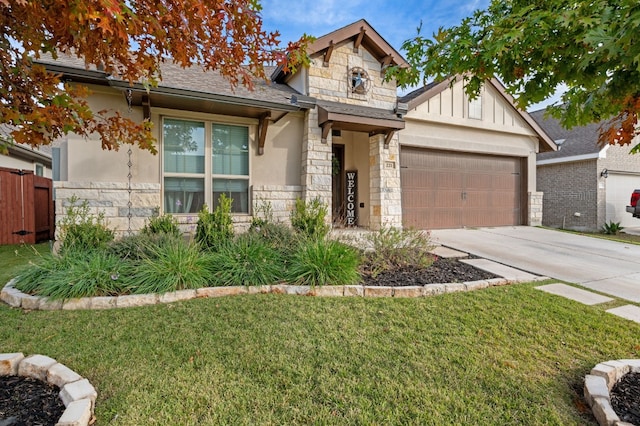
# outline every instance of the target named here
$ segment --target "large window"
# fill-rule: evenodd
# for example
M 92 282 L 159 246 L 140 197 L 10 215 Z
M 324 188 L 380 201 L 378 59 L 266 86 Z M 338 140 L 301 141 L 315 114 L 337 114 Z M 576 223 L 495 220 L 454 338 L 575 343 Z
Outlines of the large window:
M 232 211 L 238 213 L 249 213 L 248 191 L 249 187 L 249 134 L 247 126 L 229 125 L 199 121 L 192 121 L 164 118 L 163 123 L 164 204 L 164 212 L 173 214 L 188 213 L 197 213 L 205 203 L 212 209 L 217 206 L 219 197 L 223 193 L 232 199 Z

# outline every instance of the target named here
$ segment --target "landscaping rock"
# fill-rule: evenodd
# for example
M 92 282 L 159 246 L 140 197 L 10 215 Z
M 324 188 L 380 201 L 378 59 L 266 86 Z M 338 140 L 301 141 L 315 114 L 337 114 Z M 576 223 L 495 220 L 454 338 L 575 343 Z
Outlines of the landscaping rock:
M 21 294 L 21 300 L 22 298 L 21 305 L 22 309 L 29 310 L 38 310 L 39 308 L 41 298 L 39 297 L 34 296 L 25 294 Z
M 466 291 L 466 287 L 464 283 L 448 283 L 450 284 L 445 284 L 445 291 L 446 293 L 450 293 L 461 292 Z
M 18 368 L 20 363 L 24 358 L 24 353 L 4 353 L 0 355 L 0 376 L 13 375 L 18 375 Z
M 322 286 L 315 287 L 314 292 L 315 295 L 321 297 L 338 297 L 344 295 L 344 286 L 333 286 L 328 285 Z
M 588 404 L 592 407 L 596 398 L 603 398 L 608 400 L 610 396 L 605 377 L 600 376 L 590 375 L 585 376 L 584 392 L 584 396 Z
M 109 309 L 117 307 L 116 302 L 117 304 L 117 297 L 91 297 L 91 305 L 92 309 Z
M 211 287 L 201 288 L 196 290 L 197 297 L 208 297 L 206 298 L 214 297 L 218 297 L 239 295 L 248 293 L 246 287 L 242 286 L 226 286 L 224 287 Z
M 92 302 L 91 298 L 88 297 L 84 298 L 78 298 L 68 299 L 64 301 L 62 308 L 64 310 L 82 310 L 91 309 Z
M 393 297 L 393 287 L 387 286 L 364 286 L 364 297 Z
M 116 301 L 116 305 L 118 308 L 135 307 L 145 306 L 157 304 L 158 298 L 158 294 L 142 294 L 140 295 L 130 295 L 118 296 Z
M 32 355 L 22 360 L 19 365 L 18 370 L 18 375 L 28 377 L 36 378 L 42 381 L 46 381 L 48 369 L 58 362 L 55 359 L 41 355 Z
M 46 378 L 47 382 L 56 386 L 63 388 L 66 384 L 75 382 L 83 378 L 78 374 L 64 365 L 59 363 L 56 363 L 49 368 L 47 372 Z
M 13 307 L 21 307 L 23 293 L 7 284 L 0 293 L 0 297 L 4 302 Z
M 344 287 L 344 296 L 349 296 L 364 297 L 364 287 L 359 285 L 347 285 L 345 286 Z
M 165 293 L 159 296 L 159 303 L 172 303 L 174 302 L 188 300 L 196 298 L 197 294 L 195 289 L 189 289 L 185 290 L 180 290 L 178 291 Z
M 63 414 L 55 426 L 87 426 L 91 420 L 92 412 L 91 413 L 92 401 L 89 399 L 82 399 L 80 400 L 70 402 Z
M 429 284 L 424 286 L 425 296 L 429 296 L 442 294 L 444 293 L 446 288 L 444 284 Z
M 271 287 L 270 285 L 263 285 L 261 286 L 248 286 L 246 287 L 248 295 L 249 294 L 267 294 L 272 292 Z
M 48 298 L 42 298 L 39 305 L 39 309 L 42 310 L 61 310 L 63 307 L 63 301 L 61 300 L 51 300 Z
M 78 381 L 66 384 L 60 392 L 60 397 L 67 408 L 71 402 L 81 400 L 87 398 L 93 403 L 97 397 L 97 393 L 94 388 L 86 378 Z
M 600 425 L 613 425 L 620 420 L 620 419 L 613 409 L 611 405 L 608 397 L 606 398 L 599 397 L 594 399 L 594 403 L 592 409 L 594 416 Z
M 464 284 L 465 286 L 467 291 L 472 291 L 477 290 L 484 289 L 489 287 L 489 282 L 486 280 L 478 280 L 480 281 L 475 281 L 465 282 Z
M 400 298 L 407 297 L 412 298 L 419 297 L 423 297 L 425 291 L 424 286 L 408 286 L 404 287 L 398 287 L 394 288 L 394 297 L 402 297 Z

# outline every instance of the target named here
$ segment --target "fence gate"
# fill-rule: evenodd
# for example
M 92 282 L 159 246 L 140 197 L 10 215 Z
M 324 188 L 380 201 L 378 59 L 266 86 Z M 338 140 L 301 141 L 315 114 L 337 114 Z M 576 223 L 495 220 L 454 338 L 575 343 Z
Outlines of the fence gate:
M 25 243 L 30 244 L 49 240 L 54 238 L 54 210 L 52 192 L 52 179 L 37 176 L 31 171 L 4 168 L 0 168 L 0 245 Z

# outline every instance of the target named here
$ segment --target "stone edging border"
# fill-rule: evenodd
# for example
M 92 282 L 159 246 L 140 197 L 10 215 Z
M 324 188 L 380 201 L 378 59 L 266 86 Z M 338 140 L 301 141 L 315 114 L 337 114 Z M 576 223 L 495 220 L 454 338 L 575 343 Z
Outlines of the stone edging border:
M 59 420 L 57 421 L 56 426 L 88 426 L 93 417 L 97 392 L 88 380 L 54 359 L 43 355 L 32 355 L 25 358 L 24 353 L 0 353 L 0 376 L 16 376 L 31 377 L 56 386 L 61 389 L 59 396 L 66 408 Z
M 93 297 L 51 301 L 44 297 L 34 296 L 23 293 L 15 288 L 13 279 L 6 284 L 0 293 L 0 300 L 13 307 L 17 307 L 28 310 L 66 310 L 122 308 L 152 305 L 162 303 L 169 303 L 197 298 L 207 298 L 248 294 L 283 294 L 328 297 L 390 297 L 409 298 L 424 297 L 448 293 L 477 290 L 497 286 L 501 286 L 521 282 L 502 278 L 496 278 L 487 280 L 442 284 L 430 284 L 422 286 L 407 286 L 401 287 L 350 285 L 338 286 L 307 286 L 280 284 L 261 286 L 245 286 L 211 287 L 157 294 L 128 295 L 108 297 Z M 534 281 L 539 281 L 549 279 L 546 277 L 537 277 Z
M 616 383 L 626 374 L 630 372 L 640 372 L 640 359 L 623 359 L 619 360 L 612 360 L 597 364 L 585 378 L 584 391 L 584 396 L 600 426 L 633 426 L 632 424 L 621 420 L 612 408 L 610 396 L 610 391 Z

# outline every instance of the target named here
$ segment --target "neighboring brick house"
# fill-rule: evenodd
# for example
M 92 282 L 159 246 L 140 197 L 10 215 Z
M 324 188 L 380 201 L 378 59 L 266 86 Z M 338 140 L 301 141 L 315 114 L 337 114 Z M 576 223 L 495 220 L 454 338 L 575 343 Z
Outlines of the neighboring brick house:
M 600 230 L 606 222 L 619 222 L 625 227 L 640 226 L 640 221 L 625 211 L 632 191 L 640 186 L 640 156 L 630 154 L 630 146 L 598 146 L 599 124 L 592 124 L 567 130 L 562 127 L 556 119 L 545 117 L 545 110 L 529 113 L 556 143 L 560 147 L 556 152 L 539 153 L 537 157 L 537 189 L 544 193 L 543 202 L 543 225 L 552 227 L 590 231 Z
M 247 226 L 260 203 L 270 202 L 276 219 L 286 221 L 296 198 L 310 200 L 318 197 L 327 204 L 335 226 L 358 226 L 371 229 L 408 224 L 419 228 L 533 224 L 539 223 L 540 195 L 535 192 L 535 153 L 555 149 L 553 142 L 525 112 L 518 111 L 496 81 L 489 82 L 478 101 L 469 102 L 460 83 L 443 82 L 398 99 L 396 81 L 383 78 L 389 66 L 407 67 L 406 61 L 363 19 L 318 38 L 309 46 L 310 66 L 291 74 L 275 68 L 268 83 L 258 81 L 254 92 L 238 86 L 234 91 L 217 73 L 162 64 L 163 81 L 148 91 L 142 84 L 130 87 L 128 83 L 94 69 L 86 69 L 78 59 L 40 60 L 52 72 L 61 73 L 66 81 L 88 84 L 93 93 L 88 102 L 94 109 L 114 109 L 137 120 L 149 117 L 155 125 L 159 156 L 133 147 L 129 156 L 126 146 L 117 152 L 101 150 L 99 143 L 70 135 L 60 143 L 59 179 L 56 183 L 58 218 L 64 214 L 64 205 L 72 195 L 88 200 L 94 211 L 101 211 L 119 231 L 139 229 L 155 208 L 175 215 L 185 227 L 194 222 L 202 205 L 214 206 L 221 192 L 233 198 L 234 220 L 239 227 Z M 459 222 L 417 221 L 425 199 L 431 200 L 427 210 L 450 204 L 457 214 L 465 210 L 474 212 Z M 448 169 L 431 176 L 420 176 L 424 164 L 434 158 Z M 478 197 L 491 200 L 481 208 L 470 208 Z M 477 166 L 473 173 L 466 173 L 469 162 Z M 414 178 L 423 183 L 415 187 L 409 182 Z M 448 177 L 464 175 L 458 183 Z M 426 186 L 421 178 L 432 179 Z

